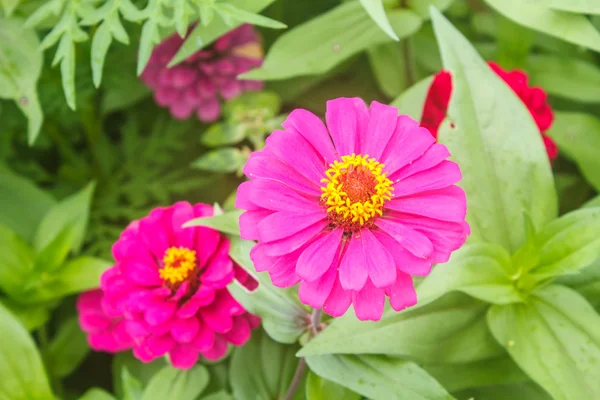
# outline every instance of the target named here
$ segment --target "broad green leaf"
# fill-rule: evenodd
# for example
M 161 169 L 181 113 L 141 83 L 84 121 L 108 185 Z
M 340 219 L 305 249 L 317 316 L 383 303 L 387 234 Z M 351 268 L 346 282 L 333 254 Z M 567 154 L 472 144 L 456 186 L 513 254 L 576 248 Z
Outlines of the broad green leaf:
M 600 3 L 594 0 L 546 0 L 545 3 L 548 7 L 555 10 L 564 11 L 575 13 L 586 14 L 600 14 Z
M 598 310 L 600 307 L 600 259 L 598 259 L 589 266 L 583 269 L 576 274 L 562 276 L 555 282 L 557 283 L 568 286 L 575 290 L 585 298 L 592 306 Z
M 89 351 L 85 333 L 81 329 L 76 317 L 72 317 L 61 324 L 55 336 L 52 340 L 48 348 L 45 358 L 45 364 L 53 377 L 63 378 L 70 375 L 86 357 Z
M 171 67 L 179 63 L 198 51 L 208 45 L 227 32 L 241 25 L 241 22 L 236 21 L 229 26 L 222 18 L 213 18 L 211 22 L 206 27 L 202 24 L 198 24 L 187 37 L 183 44 L 170 62 L 168 66 Z M 276 0 L 228 0 L 227 3 L 240 9 L 253 13 L 258 13 Z
M 270 49 L 262 66 L 241 76 L 245 79 L 270 80 L 284 79 L 298 76 L 320 74 L 328 71 L 345 60 L 373 45 L 387 42 L 391 40 L 371 19 L 365 17 L 365 13 L 361 6 L 358 2 L 348 2 L 305 23 L 280 36 Z M 399 38 L 405 37 L 417 31 L 421 23 L 421 19 L 411 11 L 405 10 L 394 10 L 389 13 L 388 17 Z
M 407 79 L 405 71 L 405 61 L 401 51 L 400 43 L 391 42 L 368 48 L 367 52 L 370 64 L 380 89 L 384 93 L 389 97 L 394 98 L 401 94 L 407 85 Z
M 536 36 L 535 32 L 527 28 L 517 24 L 502 16 L 498 16 L 496 27 L 497 48 L 496 57 L 496 61 L 504 68 L 509 70 L 517 68 L 522 69 L 527 62 L 530 50 L 534 42 Z
M 217 11 L 230 17 L 231 19 L 250 24 L 275 29 L 283 29 L 288 26 L 280 22 L 264 16 L 244 10 L 228 3 L 219 3 L 215 9 Z
M 209 147 L 217 147 L 225 145 L 229 145 L 238 143 L 244 139 L 246 135 L 246 129 L 242 125 L 226 123 L 212 124 L 203 134 L 201 139 L 201 143 Z
M 430 86 L 434 78 L 430 76 L 416 83 L 405 91 L 389 105 L 398 108 L 400 114 L 408 115 L 417 121 L 420 121 L 422 115 L 424 103 Z
M 142 383 L 130 374 L 126 367 L 122 368 L 121 380 L 123 391 L 123 400 L 141 400 L 143 393 L 143 387 Z
M 239 210 L 234 210 L 222 214 L 209 217 L 202 217 L 193 219 L 187 222 L 182 226 L 186 228 L 193 226 L 206 226 L 231 235 L 239 236 L 239 218 L 242 212 Z
M 11 297 L 13 297 L 22 290 L 24 286 L 32 275 L 34 263 L 34 252 L 14 231 L 0 224 L 0 288 Z
M 79 397 L 78 400 L 116 400 L 114 396 L 106 391 L 102 389 L 96 388 L 92 388 L 85 392 L 83 396 Z
M 191 166 L 194 168 L 220 173 L 231 173 L 237 171 L 244 166 L 249 156 L 237 148 L 231 147 L 226 147 L 207 152 L 192 162 Z
M 0 98 L 13 99 L 28 119 L 28 144 L 33 144 L 39 133 L 43 119 L 42 111 L 38 101 L 36 88 L 43 64 L 43 54 L 38 50 L 39 40 L 34 30 L 23 26 L 24 20 L 17 18 L 0 18 Z M 4 9 L 14 6 L 18 2 L 7 0 L 3 0 Z
M 415 363 L 397 358 L 393 359 L 382 355 L 321 355 L 307 357 L 306 361 L 312 371 L 322 377 L 349 388 L 353 391 L 374 400 L 448 400 L 453 399 L 439 383 Z
M 170 366 L 166 366 L 153 376 L 143 393 L 142 400 L 168 399 L 179 400 L 194 400 L 201 394 L 208 384 L 209 380 L 209 375 L 205 366 L 199 364 L 188 370 L 182 370 L 176 369 Z
M 554 10 L 548 7 L 546 1 L 536 0 L 532 1 L 512 0 L 485 0 L 486 3 L 495 10 L 506 17 L 524 26 L 577 45 L 583 46 L 596 51 L 600 51 L 600 34 L 585 16 L 572 13 Z
M 37 272 L 52 273 L 61 267 L 67 258 L 71 250 L 73 241 L 75 236 L 75 229 L 74 224 L 68 224 L 43 248 L 38 251 L 36 255 L 35 269 Z
M 448 391 L 453 392 L 469 388 L 500 384 L 524 382 L 529 380 L 528 376 L 522 371 L 509 356 L 505 355 L 497 358 L 484 360 L 470 363 L 454 364 L 424 365 L 423 368 L 439 382 Z
M 419 304 L 426 304 L 452 291 L 460 291 L 487 302 L 494 304 L 505 304 L 523 301 L 509 276 L 512 269 L 511 261 L 507 252 L 501 247 L 496 245 L 483 243 L 476 243 L 464 246 L 453 254 L 448 262 L 436 265 L 431 272 L 418 287 L 417 292 Z
M 50 310 L 46 304 L 38 305 L 23 305 L 9 299 L 3 298 L 0 301 L 23 325 L 30 332 L 35 330 L 45 324 L 50 319 Z
M 400 312 L 386 312 L 380 322 L 362 322 L 349 315 L 334 320 L 330 325 L 299 352 L 299 356 L 336 353 L 349 354 L 384 354 L 403 357 L 424 363 L 461 363 L 481 360 L 501 355 L 503 351 L 491 335 L 485 320 L 485 313 L 490 305 L 460 293 L 451 293 L 434 302 L 421 307 Z
M 600 190 L 600 119 L 588 114 L 575 112 L 557 112 L 552 126 L 548 133 L 556 142 L 561 152 L 565 154 L 576 162 L 587 181 L 594 186 L 596 190 Z
M 4 15 L 5 13 L 6 17 L 10 17 L 15 9 L 19 4 L 22 0 L 0 0 L 0 4 L 4 10 Z
M 559 285 L 551 285 L 534 292 L 527 303 L 500 306 L 495 304 L 488 312 L 488 322 L 495 337 L 522 369 L 536 382 L 550 393 L 555 400 L 572 399 L 591 399 L 600 397 L 600 370 L 597 363 L 600 358 L 600 317 L 590 305 L 575 291 Z
M 40 251 L 60 234 L 66 226 L 72 224 L 74 231 L 70 245 L 74 252 L 79 252 L 82 246 L 88 222 L 91 203 L 95 185 L 93 182 L 88 184 L 85 188 L 61 201 L 52 207 L 44 217 L 37 229 L 34 237 L 33 244 L 36 251 Z
M 309 372 L 306 383 L 306 400 L 328 400 L 333 399 L 356 400 L 360 400 L 361 396 L 358 394 L 351 391 L 344 387 L 326 379 L 322 378 L 311 371 Z
M 213 393 L 202 397 L 200 400 L 235 400 L 230 394 L 224 391 L 218 391 L 220 392 Z
M 593 198 L 584 204 L 582 207 L 586 208 L 593 207 L 599 207 L 600 205 L 600 195 L 597 195 L 597 196 Z
M 263 332 L 257 330 L 252 333 L 250 341 L 233 352 L 230 365 L 229 376 L 233 393 L 233 397 L 238 400 L 275 399 L 283 399 L 295 372 L 299 360 L 295 356 L 298 347 L 280 344 L 274 341 Z M 294 400 L 303 398 L 301 385 Z
M 492 400 L 552 400 L 550 396 L 541 388 L 536 384 L 530 381 L 521 383 L 498 385 L 492 385 L 484 387 L 464 390 L 454 394 L 458 399 Z
M 243 240 L 237 237 L 232 237 L 229 255 L 236 263 L 242 267 L 259 282 L 258 287 L 251 292 L 237 281 L 232 282 L 228 288 L 233 297 L 251 313 L 261 317 L 263 327 L 270 337 L 281 343 L 294 343 L 297 339 L 307 328 L 307 313 L 300 307 L 295 299 L 297 294 L 286 290 L 274 287 L 269 278 L 267 273 L 256 273 L 249 255 L 251 249 L 254 245 L 254 242 Z
M 491 70 L 467 40 L 436 10 L 432 8 L 432 19 L 445 68 L 451 72 L 453 88 L 446 119 L 442 124 L 437 139 L 449 148 L 453 160 L 459 164 L 464 179 L 459 183 L 465 190 L 468 204 L 467 222 L 471 225 L 471 240 L 481 240 L 501 245 L 511 253 L 517 250 L 524 241 L 524 211 L 530 214 L 535 225 L 540 226 L 555 218 L 557 211 L 557 203 L 553 177 L 547 155 L 539 131 L 526 107 L 506 83 Z
M 124 370 L 127 370 L 127 375 L 131 375 L 133 379 L 141 383 L 142 387 L 147 385 L 154 375 L 167 365 L 167 361 L 164 357 L 156 359 L 148 363 L 143 363 L 136 359 L 131 352 L 120 352 L 113 358 L 112 367 L 112 373 L 113 389 L 117 397 L 124 400 L 130 400 L 125 398 L 127 394 L 126 384 L 122 381 L 125 374 Z
M 249 113 L 253 113 L 265 120 L 277 116 L 281 108 L 281 100 L 277 93 L 269 91 L 263 91 L 259 92 L 247 92 L 225 103 L 223 107 L 223 114 L 226 120 L 237 121 L 242 122 Z
M 440 11 L 445 11 L 455 0 L 406 0 L 407 6 L 414 11 L 420 16 L 424 19 L 429 19 L 430 15 L 429 11 L 431 6 L 433 6 Z
M 600 103 L 600 69 L 591 63 L 562 55 L 537 54 L 529 56 L 527 67 L 532 85 L 538 86 L 542 88 L 550 94 L 574 101 L 585 103 Z
M 50 388 L 42 362 L 35 344 L 27 331 L 21 324 L 4 306 L 0 303 L 0 321 L 2 321 L 2 339 L 0 343 L 0 375 L 2 382 L 0 386 L 0 398 L 10 400 L 54 400 L 55 398 Z
M 394 31 L 386 15 L 383 0 L 359 0 L 361 4 L 368 14 L 373 20 L 388 36 L 397 41 L 400 41 L 397 35 Z

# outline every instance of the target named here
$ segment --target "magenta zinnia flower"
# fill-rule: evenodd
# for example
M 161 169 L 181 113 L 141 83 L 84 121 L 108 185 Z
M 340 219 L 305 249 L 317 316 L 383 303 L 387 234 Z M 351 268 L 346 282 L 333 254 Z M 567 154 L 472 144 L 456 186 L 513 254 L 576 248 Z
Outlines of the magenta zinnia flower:
M 220 116 L 222 99 L 231 99 L 244 92 L 262 89 L 263 83 L 259 81 L 237 80 L 238 75 L 261 65 L 263 56 L 260 41 L 256 31 L 251 25 L 245 24 L 222 36 L 210 46 L 195 53 L 179 64 L 167 69 L 167 65 L 185 41 L 178 34 L 174 34 L 155 47 L 141 78 L 154 92 L 154 99 L 158 105 L 169 108 L 172 116 L 178 119 L 188 119 L 194 112 L 198 119 L 204 122 L 212 122 Z
M 305 110 L 294 110 L 283 124 L 284 130 L 274 132 L 268 137 L 266 147 L 250 157 L 244 172 L 251 180 L 242 184 L 238 190 L 236 207 L 247 210 L 239 219 L 242 238 L 259 241 L 250 253 L 256 269 L 269 272 L 274 286 L 287 287 L 300 283 L 299 296 L 302 302 L 334 316 L 342 316 L 352 303 L 357 317 L 362 320 L 379 320 L 383 311 L 385 296 L 389 297 L 392 308 L 399 311 L 417 302 L 411 275 L 427 276 L 433 264 L 447 261 L 451 252 L 463 244 L 470 230 L 465 220 L 466 202 L 464 191 L 455 184 L 462 178 L 458 165 L 447 160 L 450 155 L 445 145 L 438 144 L 428 131 L 408 116 L 398 116 L 398 109 L 373 101 L 369 110 L 361 99 L 341 98 L 327 102 L 326 126 L 313 114 Z
M 188 368 L 194 365 L 200 355 L 215 361 L 226 354 L 228 343 L 239 346 L 249 340 L 251 329 L 258 326 L 258 318 L 249 314 L 230 294 L 226 287 L 235 278 L 248 286 L 257 286 L 255 282 L 228 257 L 229 242 L 225 236 L 210 228 L 196 227 L 183 229 L 182 225 L 193 218 L 213 215 L 212 206 L 201 204 L 193 206 L 186 202 L 180 202 L 170 207 L 153 209 L 150 215 L 130 224 L 113 247 L 113 254 L 117 263 L 103 274 L 101 279 L 102 297 L 102 311 L 117 324 L 122 325 L 129 336 L 134 355 L 145 363 L 168 353 L 174 367 Z M 91 342 L 93 338 L 92 326 L 81 323 Z M 115 351 L 115 347 L 100 344 L 96 347 L 108 351 Z

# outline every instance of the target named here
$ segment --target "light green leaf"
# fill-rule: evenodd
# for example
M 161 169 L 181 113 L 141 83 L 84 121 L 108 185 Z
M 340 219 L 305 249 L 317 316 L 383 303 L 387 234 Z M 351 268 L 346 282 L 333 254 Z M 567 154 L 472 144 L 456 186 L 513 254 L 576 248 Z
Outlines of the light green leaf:
M 448 262 L 436 265 L 431 272 L 418 287 L 417 294 L 420 304 L 424 305 L 452 291 L 460 291 L 487 302 L 494 304 L 505 304 L 523 301 L 509 276 L 513 267 L 508 253 L 501 246 L 485 243 L 476 243 L 464 246 L 453 254 Z
M 248 156 L 238 149 L 233 147 L 228 147 L 210 151 L 204 154 L 194 161 L 192 162 L 191 166 L 198 169 L 222 173 L 229 173 L 237 171 L 244 166 L 248 158 Z
M 600 69 L 591 63 L 578 59 L 562 56 L 558 56 L 546 54 L 529 55 L 527 67 L 532 85 L 541 87 L 550 94 L 574 101 L 585 103 L 600 103 Z
M 0 321 L 2 321 L 2 339 L 0 343 L 0 376 L 2 380 L 0 387 L 0 398 L 9 400 L 54 400 L 55 398 L 50 388 L 41 359 L 35 344 L 21 323 L 0 303 Z
M 394 98 L 401 94 L 403 90 L 407 85 L 407 78 L 405 72 L 404 58 L 401 52 L 400 44 L 392 42 L 368 48 L 367 52 L 370 64 L 380 89 L 384 93 L 389 97 Z
M 50 343 L 45 359 L 45 363 L 52 376 L 63 378 L 70 375 L 79 365 L 85 358 L 90 350 L 86 338 L 85 334 L 81 329 L 78 322 L 77 317 L 72 317 L 61 324 L 55 336 Z
M 206 226 L 231 235 L 239 236 L 239 218 L 242 212 L 238 210 L 234 210 L 222 214 L 209 217 L 202 217 L 193 219 L 187 222 L 182 226 L 185 228 L 195 226 Z
M 109 25 L 105 22 L 103 22 L 98 27 L 95 32 L 92 42 L 91 49 L 91 62 L 93 77 L 93 82 L 95 87 L 98 88 L 101 82 L 103 69 L 106 56 L 112 40 L 112 36 Z
M 384 8 L 383 0 L 360 0 L 361 4 L 366 11 L 373 20 L 388 36 L 397 41 L 399 41 L 398 37 L 394 31 L 386 15 L 386 12 Z
M 46 304 L 38 305 L 23 305 L 5 298 L 0 300 L 0 301 L 23 325 L 30 332 L 35 330 L 45 324 L 50 319 L 50 310 Z
M 412 362 L 399 359 L 394 359 L 379 355 L 322 355 L 306 357 L 306 361 L 312 371 L 322 377 L 349 388 L 355 392 L 374 400 L 446 400 L 453 399 L 440 384 L 416 364 Z
M 13 99 L 28 119 L 28 144 L 33 144 L 40 130 L 43 119 L 42 111 L 38 101 L 36 88 L 43 64 L 43 54 L 38 50 L 39 41 L 35 31 L 24 27 L 24 20 L 17 18 L 0 18 L 0 98 Z M 7 2 L 3 0 L 4 7 L 7 8 Z M 10 2 L 15 5 L 19 2 Z
M 232 355 L 229 373 L 229 377 L 233 393 L 233 397 L 237 400 L 278 399 L 283 399 L 291 381 L 299 361 L 295 356 L 298 347 L 280 344 L 272 340 L 263 332 L 257 330 L 252 333 L 251 340 L 242 347 L 235 349 Z M 297 393 L 302 393 L 301 386 Z
M 230 394 L 224 391 L 220 391 L 208 395 L 201 398 L 200 400 L 235 400 Z
M 241 76 L 245 79 L 270 80 L 284 79 L 304 75 L 323 74 L 350 57 L 373 45 L 387 42 L 391 40 L 371 19 L 365 18 L 364 11 L 358 2 L 349 2 L 341 5 L 281 35 L 270 49 L 262 66 Z M 421 19 L 411 11 L 405 10 L 394 10 L 387 15 L 399 38 L 405 37 L 417 31 L 421 24 Z
M 512 384 L 494 385 L 478 388 L 464 390 L 454 394 L 460 399 L 479 400 L 552 400 L 550 396 L 541 388 L 532 381 L 527 382 Z
M 44 217 L 37 229 L 34 238 L 33 245 L 36 251 L 40 251 L 52 241 L 64 230 L 66 226 L 72 224 L 74 230 L 72 240 L 70 244 L 74 252 L 79 252 L 82 246 L 88 222 L 91 202 L 95 186 L 95 182 L 91 182 L 85 188 L 61 201 L 52 207 Z
M 311 371 L 309 371 L 308 377 L 306 383 L 306 400 L 328 400 L 333 399 L 356 400 L 360 400 L 361 396 L 358 394 L 351 391 L 344 387 L 326 379 L 322 378 Z
M 78 400 L 116 400 L 114 396 L 106 391 L 102 389 L 96 388 L 92 388 L 85 392 L 83 396 L 79 397 Z
M 405 91 L 390 104 L 392 106 L 398 108 L 399 114 L 411 116 L 415 121 L 420 121 L 422 116 L 423 108 L 427 94 L 433 80 L 432 75 L 416 83 Z
M 600 317 L 582 297 L 572 290 L 558 285 L 552 285 L 539 290 L 531 295 L 528 303 L 515 304 L 502 306 L 493 305 L 488 314 L 488 321 L 495 338 L 502 344 L 520 367 L 536 382 L 549 392 L 555 400 L 591 399 L 600 397 L 600 370 L 597 365 L 600 358 Z
M 65 226 L 61 232 L 50 242 L 36 254 L 36 260 L 34 269 L 39 273 L 52 273 L 61 267 L 67 258 L 71 250 L 75 232 L 73 223 Z
M 202 134 L 201 143 L 209 147 L 217 147 L 225 145 L 229 145 L 238 143 L 244 139 L 246 135 L 246 131 L 242 125 L 222 123 L 212 125 Z
M 141 382 L 131 375 L 126 367 L 123 367 L 122 370 L 121 379 L 123 390 L 123 400 L 141 400 L 143 393 L 143 386 Z
M 587 14 L 600 14 L 600 3 L 594 0 L 546 0 L 545 3 L 549 8 L 561 11 L 565 11 L 574 13 Z
M 268 91 L 261 91 L 259 92 L 247 92 L 225 103 L 223 107 L 223 116 L 228 120 L 241 122 L 248 113 L 256 113 L 264 120 L 276 117 L 281 108 L 281 99 L 276 93 Z
M 136 359 L 131 352 L 120 352 L 113 358 L 112 367 L 112 378 L 115 394 L 119 399 L 130 400 L 125 398 L 127 394 L 126 384 L 122 380 L 125 373 L 124 370 L 126 369 L 133 379 L 140 382 L 145 387 L 151 379 L 155 375 L 163 368 L 168 365 L 165 357 L 158 358 L 148 363 L 143 363 Z
M 549 136 L 555 140 L 561 152 L 565 154 L 576 162 L 587 181 L 594 186 L 596 190 L 600 190 L 600 119 L 588 114 L 575 112 L 557 112 L 552 126 L 548 133 Z
M 209 381 L 209 374 L 205 366 L 199 364 L 188 370 L 182 370 L 176 369 L 170 366 L 165 367 L 153 376 L 143 393 L 142 400 L 170 399 L 177 400 L 195 400 L 207 386 Z
M 575 290 L 587 300 L 592 306 L 598 310 L 600 309 L 600 258 L 589 266 L 583 269 L 576 274 L 565 275 L 560 277 L 556 282 L 557 283 L 568 286 Z
M 600 34 L 585 16 L 571 13 L 553 10 L 547 7 L 546 1 L 537 0 L 533 1 L 511 0 L 484 0 L 488 5 L 506 17 L 524 26 L 577 45 L 583 46 L 596 51 L 600 51 Z
M 526 107 L 511 89 L 487 65 L 467 40 L 437 10 L 432 9 L 432 20 L 440 48 L 445 69 L 451 72 L 453 79 L 453 89 L 446 120 L 442 123 L 437 140 L 449 148 L 453 160 L 459 164 L 463 177 L 460 184 L 466 192 L 468 205 L 467 220 L 471 227 L 471 238 L 501 245 L 511 253 L 517 250 L 524 241 L 524 210 L 530 214 L 535 225 L 540 226 L 555 218 L 557 211 L 557 201 L 551 169 L 539 131 Z
M 223 13 L 233 19 L 242 22 L 274 29 L 283 29 L 288 26 L 280 22 L 264 16 L 244 10 L 228 3 L 219 3 L 215 9 L 219 12 Z
M 13 231 L 5 226 L 0 225 L 0 287 L 5 292 L 12 297 L 16 296 L 23 288 L 23 286 L 27 283 L 33 272 L 34 258 L 34 253 L 30 246 L 25 242 Z
M 445 11 L 455 0 L 407 0 L 406 2 L 408 7 L 416 12 L 420 16 L 424 19 L 428 19 L 430 16 L 429 10 L 431 5 L 440 11 Z
M 149 60 L 153 49 L 155 44 L 159 43 L 160 39 L 158 28 L 156 20 L 152 19 L 147 19 L 142 28 L 139 47 L 137 68 L 136 72 L 138 76 L 142 74 Z
M 500 356 L 504 352 L 491 335 L 485 320 L 485 313 L 490 305 L 460 293 L 451 293 L 430 304 L 400 312 L 386 312 L 380 322 L 366 322 L 360 321 L 350 315 L 335 319 L 330 325 L 299 352 L 299 356 L 336 353 L 349 354 L 384 354 L 403 357 L 423 363 L 463 363 Z
M 10 17 L 15 9 L 19 4 L 22 0 L 0 0 L 0 5 L 1 3 L 3 10 L 4 8 L 4 13 L 6 17 Z
M 242 267 L 259 282 L 258 287 L 251 292 L 237 281 L 231 283 L 228 288 L 233 297 L 251 313 L 260 317 L 262 325 L 266 332 L 275 340 L 282 343 L 294 343 L 297 339 L 307 328 L 307 313 L 298 304 L 296 300 L 297 293 L 274 287 L 269 278 L 267 273 L 256 273 L 249 255 L 251 248 L 255 246 L 253 242 L 243 240 L 238 237 L 232 237 L 229 255 L 236 263 Z
M 64 267 L 54 275 L 53 280 L 44 291 L 50 291 L 52 297 L 61 297 L 70 294 L 74 294 L 99 287 L 100 281 L 100 276 L 113 264 L 109 261 L 87 256 L 82 256 L 66 263 Z

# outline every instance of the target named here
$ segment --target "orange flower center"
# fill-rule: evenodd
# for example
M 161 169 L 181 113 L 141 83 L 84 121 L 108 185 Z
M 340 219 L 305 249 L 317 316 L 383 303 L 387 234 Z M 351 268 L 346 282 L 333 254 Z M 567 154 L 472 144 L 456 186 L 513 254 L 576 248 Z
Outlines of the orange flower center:
M 166 282 L 168 282 L 173 285 L 180 283 L 187 279 L 190 274 L 195 270 L 197 265 L 196 260 L 196 252 L 184 247 L 170 247 L 165 252 L 163 259 L 163 268 L 159 270 L 160 277 Z

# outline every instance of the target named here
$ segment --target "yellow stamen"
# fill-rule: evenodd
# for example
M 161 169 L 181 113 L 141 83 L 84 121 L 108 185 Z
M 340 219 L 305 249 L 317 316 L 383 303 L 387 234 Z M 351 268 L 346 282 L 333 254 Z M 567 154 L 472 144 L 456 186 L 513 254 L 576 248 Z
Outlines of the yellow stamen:
M 168 281 L 172 284 L 180 283 L 185 280 L 196 267 L 196 252 L 184 247 L 170 247 L 165 252 L 163 259 L 164 266 L 159 271 L 159 275 L 164 281 Z

